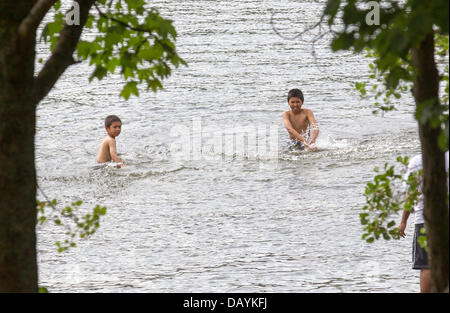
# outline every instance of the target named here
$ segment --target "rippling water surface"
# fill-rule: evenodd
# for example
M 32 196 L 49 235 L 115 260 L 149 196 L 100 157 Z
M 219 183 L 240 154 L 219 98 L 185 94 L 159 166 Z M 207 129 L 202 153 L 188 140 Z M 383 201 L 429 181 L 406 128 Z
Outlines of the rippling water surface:
M 215 1 L 198 0 L 194 1 L 152 1 L 165 17 L 173 19 L 179 35 L 176 47 L 189 66 L 175 70 L 170 78 L 164 82 L 165 89 L 157 94 L 141 91 L 141 97 L 126 102 L 117 97 L 123 82 L 118 75 L 88 84 L 87 73 L 93 70 L 84 64 L 71 67 L 38 109 L 37 164 L 40 185 L 50 198 L 59 199 L 62 204 L 81 199 L 87 208 L 101 203 L 109 208 L 97 233 L 66 253 L 58 254 L 53 243 L 64 238 L 63 231 L 50 225 L 39 229 L 39 253 L 40 285 L 47 286 L 51 292 L 414 292 L 419 290 L 418 272 L 412 270 L 410 265 L 411 227 L 406 239 L 368 244 L 361 240 L 362 230 L 359 219 L 365 185 L 373 176 L 373 168 L 395 160 L 398 155 L 412 156 L 420 151 L 413 111 L 413 99 L 407 94 L 400 101 L 399 110 L 382 117 L 372 114 L 372 101 L 360 99 L 353 86 L 355 82 L 366 80 L 368 74 L 367 58 L 345 52 L 332 53 L 329 48 L 329 37 L 325 37 L 315 44 L 314 53 L 310 41 L 312 34 L 290 41 L 306 26 L 317 20 L 324 4 L 316 1 Z M 286 101 L 287 90 L 301 87 L 305 96 L 305 107 L 312 109 L 320 125 L 319 152 L 311 153 L 297 151 L 286 144 L 287 134 L 282 125 L 281 113 L 288 108 Z M 118 114 L 123 122 L 122 134 L 117 138 L 119 155 L 129 165 L 121 169 L 97 166 L 94 159 L 104 134 L 103 119 L 110 114 Z M 202 150 L 195 150 L 200 141 Z

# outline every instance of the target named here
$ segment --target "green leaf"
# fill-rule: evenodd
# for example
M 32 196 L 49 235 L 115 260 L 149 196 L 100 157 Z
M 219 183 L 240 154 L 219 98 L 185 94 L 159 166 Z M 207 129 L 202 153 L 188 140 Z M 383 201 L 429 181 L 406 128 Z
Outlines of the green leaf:
M 149 47 L 145 49 L 141 49 L 139 52 L 138 57 L 149 61 L 159 59 L 163 56 L 164 51 L 163 47 L 159 44 L 155 44 L 154 46 Z
M 137 82 L 133 81 L 129 81 L 124 87 L 120 95 L 122 97 L 128 100 L 131 94 L 133 94 L 137 96 L 139 96 L 139 92 L 137 88 Z
M 107 69 L 104 67 L 100 65 L 97 65 L 94 71 L 91 75 L 89 79 L 90 83 L 94 78 L 98 78 L 96 79 L 101 80 L 107 75 Z
M 339 8 L 341 1 L 339 0 L 329 0 L 326 5 L 324 12 L 324 15 L 328 15 L 332 17 L 334 17 L 336 14 Z
M 120 60 L 117 58 L 112 58 L 106 63 L 105 67 L 110 73 L 114 73 L 116 67 L 120 65 Z
M 439 148 L 443 151 L 449 150 L 448 149 L 449 143 L 449 139 L 448 132 L 442 131 L 438 136 L 438 142 Z
M 338 36 L 338 37 L 333 40 L 332 43 L 331 47 L 333 51 L 344 50 L 346 50 L 350 48 L 354 42 L 355 40 L 352 33 L 343 33 L 339 35 Z
M 86 59 L 91 55 L 97 52 L 98 51 L 102 50 L 102 46 L 99 43 L 95 42 L 80 41 L 77 46 L 77 52 L 79 57 L 83 59 Z

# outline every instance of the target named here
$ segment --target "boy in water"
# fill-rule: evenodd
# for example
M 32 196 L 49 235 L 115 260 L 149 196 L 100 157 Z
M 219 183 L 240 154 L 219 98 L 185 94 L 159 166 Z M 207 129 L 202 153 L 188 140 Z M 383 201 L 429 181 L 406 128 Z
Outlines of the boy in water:
M 302 149 L 307 148 L 316 151 L 315 142 L 319 133 L 318 125 L 311 110 L 302 108 L 304 101 L 304 99 L 302 91 L 298 89 L 291 89 L 288 94 L 288 103 L 290 107 L 290 111 L 285 111 L 282 115 L 284 125 L 289 134 L 291 140 Z M 309 135 L 309 130 L 313 127 L 313 134 L 311 139 L 308 143 Z
M 122 123 L 119 117 L 115 115 L 108 115 L 105 120 L 105 128 L 107 132 L 108 136 L 104 139 L 100 146 L 98 154 L 96 160 L 99 163 L 103 163 L 113 161 L 117 163 L 121 163 L 120 166 L 124 165 L 120 158 L 117 155 L 116 146 L 116 142 L 115 138 L 120 134 L 121 130 Z

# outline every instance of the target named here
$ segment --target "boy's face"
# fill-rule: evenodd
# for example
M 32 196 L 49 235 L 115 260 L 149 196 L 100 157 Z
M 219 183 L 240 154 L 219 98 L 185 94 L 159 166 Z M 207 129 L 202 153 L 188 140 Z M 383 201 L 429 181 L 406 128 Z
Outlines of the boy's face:
M 302 107 L 303 102 L 300 98 L 296 97 L 291 97 L 288 102 L 289 105 L 293 113 L 296 114 L 300 112 L 301 110 L 301 105 Z
M 114 121 L 116 122 L 111 122 L 113 123 L 109 126 L 111 127 L 105 127 L 106 131 L 107 131 L 108 135 L 114 138 L 116 137 L 120 134 L 121 130 L 122 123 L 118 121 Z

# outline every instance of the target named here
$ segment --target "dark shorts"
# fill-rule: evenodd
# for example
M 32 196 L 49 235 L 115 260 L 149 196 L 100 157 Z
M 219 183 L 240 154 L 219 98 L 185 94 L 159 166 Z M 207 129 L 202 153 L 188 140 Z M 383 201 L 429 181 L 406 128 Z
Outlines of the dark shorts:
M 289 140 L 288 143 L 289 148 L 293 148 L 301 150 L 304 150 L 305 148 L 304 144 L 302 144 L 304 143 L 298 140 Z
M 415 227 L 413 243 L 412 255 L 413 269 L 429 269 L 428 260 L 428 255 L 426 250 L 420 246 L 418 239 L 419 236 L 426 236 L 420 232 L 420 229 L 424 227 L 424 226 L 423 222 L 422 224 L 415 224 Z

